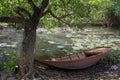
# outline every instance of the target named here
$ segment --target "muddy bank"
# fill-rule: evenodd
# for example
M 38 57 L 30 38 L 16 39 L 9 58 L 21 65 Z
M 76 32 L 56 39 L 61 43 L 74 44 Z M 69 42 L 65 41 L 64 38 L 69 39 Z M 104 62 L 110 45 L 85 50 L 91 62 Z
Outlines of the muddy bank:
M 80 70 L 64 70 L 58 69 L 52 68 L 54 69 L 49 68 L 38 72 L 40 73 L 39 75 L 45 80 L 116 80 L 120 79 L 120 65 L 117 65 L 118 68 L 116 70 L 111 68 L 113 66 L 111 65 L 107 65 L 98 64 L 94 65 L 88 68 Z

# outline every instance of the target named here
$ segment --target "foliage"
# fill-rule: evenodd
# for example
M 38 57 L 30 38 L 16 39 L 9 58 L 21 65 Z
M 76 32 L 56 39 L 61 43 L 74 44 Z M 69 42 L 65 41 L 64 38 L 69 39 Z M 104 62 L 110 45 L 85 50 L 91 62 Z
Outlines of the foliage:
M 111 6 L 107 8 L 106 16 L 106 20 L 107 19 L 109 23 L 112 23 L 112 26 L 119 26 L 120 20 L 120 0 L 110 0 Z
M 101 59 L 99 63 L 104 64 L 119 64 L 120 62 L 120 49 L 113 49 L 110 55 L 109 55 L 105 58 Z
M 15 71 L 15 70 L 18 65 L 18 55 L 16 51 L 14 50 L 9 50 L 7 51 L 8 50 L 0 52 L 5 55 L 6 55 L 6 57 L 2 65 L 1 69 L 5 71 Z
M 73 1 L 67 0 L 63 1 L 57 0 L 51 0 L 49 5 L 52 10 L 57 16 L 63 20 L 63 21 L 58 21 L 58 20 L 50 16 L 49 14 L 41 20 L 41 24 L 46 25 L 46 28 L 60 27 L 67 27 L 66 23 L 70 23 L 73 25 L 68 25 L 68 26 L 72 26 L 76 27 L 81 28 L 88 24 L 89 23 L 94 22 L 94 21 L 103 19 L 104 15 L 106 11 L 106 7 L 107 9 L 110 5 L 110 1 L 108 0 L 85 0 L 87 1 L 79 0 L 71 0 Z M 32 15 L 32 10 L 27 3 L 26 0 L 13 0 L 15 1 L 7 0 L 1 0 L 0 7 L 0 12 L 1 12 L 0 14 L 3 15 L 17 15 L 14 12 L 15 8 L 18 6 L 23 7 L 27 9 Z M 39 0 L 34 0 L 34 2 L 38 5 Z M 8 7 L 10 8 L 5 8 Z M 64 21 L 65 21 L 65 23 L 63 22 Z M 61 6 L 62 5 L 64 6 Z
M 10 15 L 8 16 L 13 15 L 11 16 L 16 15 L 15 11 L 18 6 L 21 7 L 23 7 L 27 9 L 28 11 L 29 9 L 31 13 L 32 11 L 32 10 L 28 4 L 26 4 L 27 2 L 27 0 L 11 0 L 13 1 L 9 0 L 0 0 L 1 4 L 0 2 L 0 15 L 6 15 L 6 16 Z M 37 1 L 39 0 L 35 0 L 35 2 Z
M 55 1 L 51 1 L 50 6 L 57 16 L 63 16 L 61 15 L 72 14 L 68 16 L 64 16 L 63 20 L 67 22 L 68 23 L 74 24 L 73 25 L 73 27 L 82 28 L 86 25 L 88 25 L 90 23 L 97 22 L 95 21 L 104 19 L 106 11 L 107 8 L 111 6 L 109 5 L 111 5 L 109 0 L 85 0 L 87 1 L 79 0 L 74 0 L 70 1 L 68 0 L 64 1 L 64 5 L 61 1 L 57 0 L 53 0 Z M 51 17 L 49 16 L 51 15 L 47 15 L 47 17 L 44 17 L 42 21 L 40 22 L 46 25 L 48 27 L 46 28 L 57 27 L 55 26 L 60 27 L 66 27 L 67 25 L 62 22 L 59 21 Z M 64 6 L 61 6 L 62 5 Z
M 118 16 L 119 15 L 120 17 L 120 0 L 110 0 L 112 4 L 112 7 L 111 7 L 114 11 L 115 15 Z

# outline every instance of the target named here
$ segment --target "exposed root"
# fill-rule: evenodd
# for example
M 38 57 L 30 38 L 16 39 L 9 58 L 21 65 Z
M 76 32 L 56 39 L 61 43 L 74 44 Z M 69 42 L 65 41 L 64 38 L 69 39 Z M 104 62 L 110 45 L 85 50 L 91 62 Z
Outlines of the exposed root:
M 43 76 L 40 74 L 44 72 L 40 69 L 36 67 L 33 68 L 35 68 L 32 73 L 28 72 L 26 73 L 28 74 L 20 75 L 18 72 L 17 76 L 17 80 L 32 80 L 36 78 L 40 78 L 41 80 L 45 80 L 41 77 Z

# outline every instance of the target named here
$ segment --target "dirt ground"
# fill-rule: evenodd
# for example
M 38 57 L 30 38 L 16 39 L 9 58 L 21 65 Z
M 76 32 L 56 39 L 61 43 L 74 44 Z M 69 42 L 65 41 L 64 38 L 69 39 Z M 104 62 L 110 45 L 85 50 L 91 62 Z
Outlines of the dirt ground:
M 33 76 L 36 77 L 32 80 L 120 80 L 120 65 L 109 65 L 98 64 L 94 65 L 85 69 L 79 70 L 67 70 L 52 68 L 47 67 L 47 68 L 40 67 L 39 70 L 37 67 L 37 69 L 35 68 L 37 73 Z M 7 79 L 5 79 L 8 74 L 9 73 L 5 74 L 7 73 L 0 75 L 1 79 L 0 77 L 0 80 L 5 80 Z M 7 80 L 18 80 L 13 77 L 9 77 Z
M 120 65 L 105 65 L 97 64 L 95 65 L 94 65 L 88 68 L 80 70 L 64 70 L 53 68 L 48 68 L 38 72 L 40 73 L 39 76 L 40 76 L 44 79 L 42 80 L 120 80 Z

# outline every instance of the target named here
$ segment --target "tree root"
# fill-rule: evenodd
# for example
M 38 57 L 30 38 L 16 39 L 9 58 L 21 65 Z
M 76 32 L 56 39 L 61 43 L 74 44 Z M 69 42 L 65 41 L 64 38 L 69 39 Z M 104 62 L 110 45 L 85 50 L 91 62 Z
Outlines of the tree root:
M 27 73 L 27 74 L 21 76 L 19 73 L 15 76 L 17 76 L 17 80 L 32 80 L 36 78 L 41 78 L 39 79 L 44 80 L 42 75 L 40 74 L 43 73 L 43 70 L 38 68 L 39 67 L 34 67 L 34 69 L 32 73 L 28 72 Z

